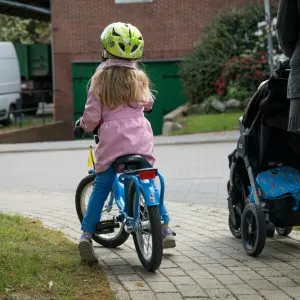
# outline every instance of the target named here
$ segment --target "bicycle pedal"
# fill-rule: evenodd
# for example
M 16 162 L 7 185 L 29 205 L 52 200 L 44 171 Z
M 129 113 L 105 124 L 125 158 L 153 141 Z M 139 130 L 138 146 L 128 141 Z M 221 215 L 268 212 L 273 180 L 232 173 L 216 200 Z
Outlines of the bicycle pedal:
M 115 228 L 119 228 L 120 226 L 120 224 L 115 221 L 117 220 L 114 219 L 112 220 L 107 220 L 99 222 L 96 226 L 96 233 L 99 234 L 106 234 L 113 233 Z

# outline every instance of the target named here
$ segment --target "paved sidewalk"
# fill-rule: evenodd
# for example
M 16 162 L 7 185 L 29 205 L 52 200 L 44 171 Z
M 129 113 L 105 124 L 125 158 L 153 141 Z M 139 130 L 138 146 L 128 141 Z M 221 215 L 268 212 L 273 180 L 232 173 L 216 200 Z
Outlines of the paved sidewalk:
M 95 246 L 97 252 L 113 288 L 116 292 L 118 299 L 123 300 L 155 299 L 159 300 L 226 299 L 253 300 L 268 299 L 300 299 L 300 244 L 297 233 L 293 233 L 291 238 L 282 238 L 268 239 L 264 252 L 257 258 L 251 258 L 245 254 L 240 241 L 233 238 L 230 233 L 227 226 L 228 212 L 224 210 L 169 202 L 168 206 L 172 219 L 172 225 L 177 234 L 177 248 L 165 251 L 163 262 L 160 269 L 155 273 L 148 273 L 141 266 L 134 249 L 132 238 L 124 245 L 118 249 L 111 250 Z M 73 195 L 49 194 L 16 193 L 0 190 L 0 210 L 6 212 L 17 213 L 40 218 L 46 225 L 63 232 L 74 241 L 78 241 L 80 234 L 80 227 L 75 212 Z
M 236 142 L 239 135 L 237 131 L 228 131 L 224 132 L 206 133 L 198 134 L 175 136 L 155 136 L 155 142 L 156 146 L 175 145 L 199 144 L 208 143 L 213 143 Z M 34 143 L 10 144 L 0 144 L 0 153 L 26 152 L 43 151 L 53 151 L 74 150 L 87 149 L 90 145 L 94 146 L 93 140 L 79 140 L 75 141 L 52 142 Z

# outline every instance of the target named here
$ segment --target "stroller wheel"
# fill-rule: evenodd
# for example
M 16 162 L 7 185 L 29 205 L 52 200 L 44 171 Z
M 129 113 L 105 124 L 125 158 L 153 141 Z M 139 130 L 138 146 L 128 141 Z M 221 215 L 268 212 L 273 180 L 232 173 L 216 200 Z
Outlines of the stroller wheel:
M 266 228 L 266 236 L 269 238 L 273 238 L 275 234 L 275 228 L 273 223 L 267 223 Z
M 259 205 L 255 204 L 248 204 L 245 208 L 242 215 L 241 224 L 241 231 L 242 243 L 245 250 L 248 255 L 253 256 L 257 256 L 262 252 L 265 245 L 266 237 L 266 222 L 264 213 L 262 209 Z
M 276 227 L 276 229 L 277 233 L 281 236 L 287 236 L 292 232 L 293 228 L 294 227 Z
M 229 195 L 230 187 L 230 181 L 228 181 L 227 184 L 227 191 Z
M 241 230 L 240 226 L 241 224 L 240 217 L 236 215 L 236 220 L 237 224 L 235 227 L 232 222 L 231 215 L 229 215 L 228 224 L 229 224 L 229 228 L 231 232 L 234 237 L 240 239 L 241 237 Z

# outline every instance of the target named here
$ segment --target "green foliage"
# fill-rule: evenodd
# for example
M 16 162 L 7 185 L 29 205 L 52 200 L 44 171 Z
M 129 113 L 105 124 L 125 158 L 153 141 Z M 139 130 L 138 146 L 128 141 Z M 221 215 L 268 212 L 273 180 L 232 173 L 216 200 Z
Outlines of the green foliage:
M 181 75 L 185 89 L 192 103 L 201 103 L 206 98 L 215 93 L 215 83 L 221 73 L 224 62 L 235 56 L 238 57 L 249 50 L 257 49 L 258 43 L 258 38 L 256 34 L 258 23 L 264 20 L 264 9 L 263 5 L 258 5 L 250 4 L 239 9 L 233 8 L 228 11 L 224 11 L 214 18 L 211 24 L 206 27 L 199 43 L 196 47 L 193 54 L 185 59 L 181 67 Z
M 242 100 L 247 99 L 251 95 L 247 89 L 247 88 L 241 86 L 239 82 L 234 81 L 230 81 L 227 87 L 227 91 L 226 100 L 233 99 Z
M 50 41 L 51 30 L 50 23 L 29 19 L 22 19 L 18 17 L 13 17 L 0 14 L 0 41 L 9 41 L 15 43 L 29 44 L 36 43 L 49 43 Z
M 259 52 L 257 53 L 253 53 L 250 55 L 233 56 L 230 60 L 225 62 L 222 67 L 221 74 L 217 81 L 215 83 L 215 91 L 218 96 L 228 99 L 232 98 L 236 99 L 243 100 L 248 97 L 256 90 L 259 85 L 263 80 L 267 79 L 269 71 L 269 67 L 267 61 L 267 53 L 263 52 Z

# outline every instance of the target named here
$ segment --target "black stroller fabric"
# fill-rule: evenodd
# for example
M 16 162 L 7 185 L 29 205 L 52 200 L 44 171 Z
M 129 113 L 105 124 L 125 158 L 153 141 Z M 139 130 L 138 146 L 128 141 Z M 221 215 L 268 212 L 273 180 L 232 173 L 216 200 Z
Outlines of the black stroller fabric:
M 300 134 L 287 131 L 288 124 L 290 103 L 287 97 L 287 79 L 273 76 L 259 88 L 250 101 L 243 117 L 243 127 L 248 128 L 253 127 L 251 137 L 251 145 L 249 145 L 249 156 L 256 174 L 267 169 L 273 165 L 280 163 L 293 166 L 299 169 L 300 165 Z

